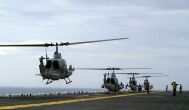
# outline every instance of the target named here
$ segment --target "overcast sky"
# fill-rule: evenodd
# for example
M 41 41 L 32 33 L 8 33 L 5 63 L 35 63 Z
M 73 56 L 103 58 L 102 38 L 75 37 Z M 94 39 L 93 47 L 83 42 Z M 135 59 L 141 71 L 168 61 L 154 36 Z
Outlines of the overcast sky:
M 170 85 L 172 81 L 182 83 L 185 89 L 189 90 L 188 80 L 189 76 L 189 0 L 158 0 L 154 1 L 150 0 L 39 0 L 0 0 L 0 44 L 10 43 L 37 43 L 60 42 L 70 42 L 102 39 L 124 37 L 129 37 L 129 40 L 109 42 L 103 43 L 61 47 L 60 51 L 69 65 L 71 64 L 75 67 L 149 67 L 154 69 L 148 70 L 129 70 L 125 72 L 155 72 L 168 74 L 168 77 L 158 78 L 151 78 L 150 80 L 156 89 L 165 89 L 166 84 Z M 39 73 L 38 64 L 39 66 L 39 58 L 41 55 L 45 55 L 45 48 L 0 48 L 0 65 L 1 73 L 0 86 L 7 87 L 41 87 L 92 88 L 100 88 L 102 81 L 104 71 L 75 71 L 71 77 L 72 83 L 68 85 L 65 84 L 64 80 L 57 81 L 49 85 L 45 85 L 45 81 L 42 82 L 42 78 L 34 75 Z M 127 83 L 128 79 L 124 76 L 118 76 L 121 82 Z M 48 54 L 51 58 L 55 48 L 48 48 Z M 138 83 L 143 83 L 143 79 L 138 79 Z

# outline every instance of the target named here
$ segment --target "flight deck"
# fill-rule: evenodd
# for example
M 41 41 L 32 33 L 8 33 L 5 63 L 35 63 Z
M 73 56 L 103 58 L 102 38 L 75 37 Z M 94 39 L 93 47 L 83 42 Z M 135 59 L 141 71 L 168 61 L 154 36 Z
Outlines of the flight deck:
M 12 109 L 13 110 L 66 110 L 105 110 L 103 109 L 112 110 L 164 110 L 189 110 L 189 92 L 184 92 L 183 94 L 179 94 L 175 97 L 171 96 L 171 92 L 153 92 L 149 94 L 145 93 L 131 93 L 109 94 L 104 94 L 100 93 L 94 94 L 69 94 L 53 96 L 39 96 L 23 97 L 1 98 L 0 99 L 0 110 Z

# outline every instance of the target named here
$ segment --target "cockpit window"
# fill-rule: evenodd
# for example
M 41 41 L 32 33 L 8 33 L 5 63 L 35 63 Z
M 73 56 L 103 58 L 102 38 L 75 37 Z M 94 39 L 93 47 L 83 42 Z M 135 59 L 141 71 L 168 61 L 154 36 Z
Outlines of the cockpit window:
M 59 64 L 58 61 L 54 61 L 53 63 L 53 67 L 54 69 L 58 69 L 59 68 Z
M 110 82 L 110 78 L 108 78 L 107 81 L 108 84 Z
M 115 81 L 112 77 L 111 82 L 111 84 L 115 84 Z
M 136 85 L 136 81 L 132 81 L 132 84 L 135 85 Z
M 48 69 L 51 68 L 51 62 L 52 64 L 51 60 L 47 60 L 46 66 L 44 66 Z

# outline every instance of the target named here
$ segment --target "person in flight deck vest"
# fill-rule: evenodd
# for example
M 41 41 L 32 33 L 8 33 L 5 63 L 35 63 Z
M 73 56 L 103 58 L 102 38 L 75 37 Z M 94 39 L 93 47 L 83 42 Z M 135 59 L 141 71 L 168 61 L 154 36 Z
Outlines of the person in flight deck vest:
M 173 96 L 176 96 L 176 91 L 178 84 L 176 82 L 172 82 L 172 85 L 171 83 L 173 90 Z
M 168 85 L 166 85 L 166 93 L 168 90 Z
M 180 94 L 182 94 L 182 88 L 183 88 L 181 83 L 179 87 L 180 91 Z

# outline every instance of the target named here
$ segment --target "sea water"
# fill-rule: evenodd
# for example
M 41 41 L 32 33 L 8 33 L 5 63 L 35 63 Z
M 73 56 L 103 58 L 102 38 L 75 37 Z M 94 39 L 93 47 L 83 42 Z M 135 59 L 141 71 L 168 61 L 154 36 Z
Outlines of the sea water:
M 96 88 L 98 89 L 94 88 L 96 89 L 92 88 L 35 88 L 19 87 L 0 87 L 0 95 L 13 94 L 38 94 L 42 93 L 40 94 L 45 93 L 64 93 L 71 92 L 69 93 L 76 92 L 85 91 L 85 92 L 89 91 L 88 92 L 96 91 L 94 92 L 99 92 L 104 91 L 104 89 Z

